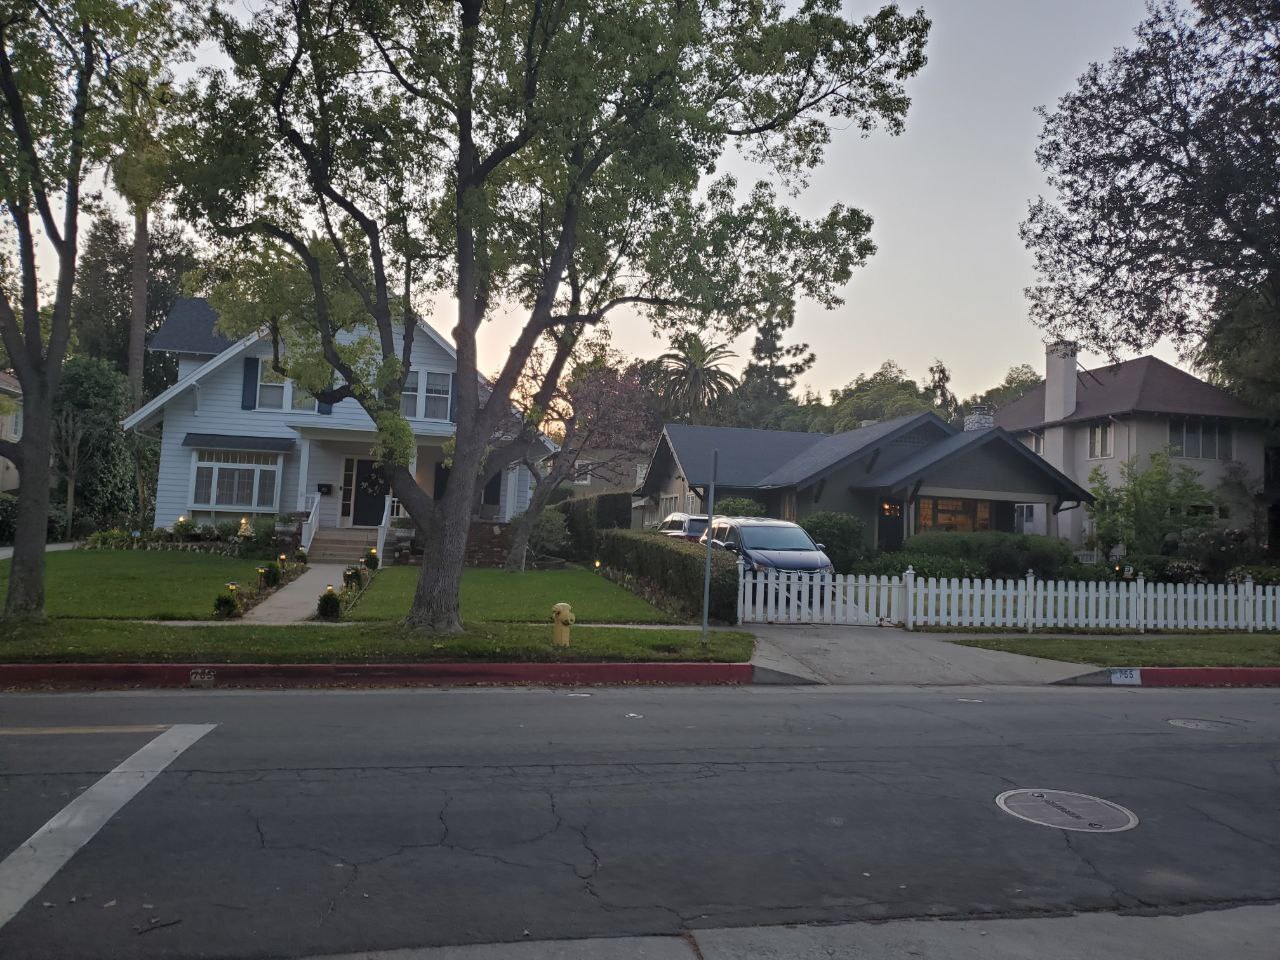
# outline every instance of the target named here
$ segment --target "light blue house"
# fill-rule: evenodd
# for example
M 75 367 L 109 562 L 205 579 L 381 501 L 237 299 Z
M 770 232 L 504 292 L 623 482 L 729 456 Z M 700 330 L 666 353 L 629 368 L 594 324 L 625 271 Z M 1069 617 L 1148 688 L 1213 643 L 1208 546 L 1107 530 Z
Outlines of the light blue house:
M 304 546 L 340 543 L 345 548 L 377 542 L 400 510 L 369 453 L 375 437 L 373 422 L 353 398 L 327 406 L 270 369 L 271 340 L 258 332 L 233 343 L 216 329 L 216 313 L 204 299 L 179 299 L 147 348 L 175 353 L 180 366 L 177 382 L 122 422 L 125 429 L 143 431 L 159 426 L 162 438 L 154 524 L 167 528 L 183 517 L 201 523 L 304 512 Z M 442 447 L 456 429 L 455 351 L 450 343 L 426 323 L 420 323 L 413 342 L 411 368 L 402 398 L 402 410 L 417 441 L 413 470 L 420 486 L 432 497 L 442 496 L 448 476 Z M 526 509 L 533 479 L 526 468 L 512 464 L 486 484 L 476 510 L 478 518 L 502 523 Z

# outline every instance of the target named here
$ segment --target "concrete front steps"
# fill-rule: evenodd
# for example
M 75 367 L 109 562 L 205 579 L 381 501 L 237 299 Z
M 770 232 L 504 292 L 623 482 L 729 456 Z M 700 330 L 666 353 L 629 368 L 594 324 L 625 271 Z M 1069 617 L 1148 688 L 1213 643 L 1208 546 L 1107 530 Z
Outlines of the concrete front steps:
M 378 529 L 352 528 L 321 528 L 315 533 L 308 555 L 308 562 L 313 563 L 336 563 L 349 564 L 361 561 L 377 543 Z

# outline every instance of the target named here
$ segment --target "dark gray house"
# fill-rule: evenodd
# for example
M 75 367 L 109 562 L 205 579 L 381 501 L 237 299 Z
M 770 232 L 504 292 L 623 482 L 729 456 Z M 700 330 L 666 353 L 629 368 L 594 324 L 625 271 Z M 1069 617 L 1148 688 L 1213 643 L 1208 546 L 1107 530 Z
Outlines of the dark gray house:
M 840 511 L 862 518 L 873 546 L 894 550 L 911 533 L 927 531 L 1020 531 L 1021 521 L 1038 504 L 1050 518 L 1049 533 L 1056 534 L 1058 515 L 1092 500 L 1088 492 L 982 415 L 971 417 L 962 431 L 929 412 L 886 420 L 843 433 L 827 434 L 669 424 L 663 429 L 643 483 L 635 495 L 644 499 L 643 524 L 653 524 L 672 511 L 702 512 L 711 478 L 712 450 L 719 450 L 717 497 L 748 496 L 764 504 L 767 515 L 793 521 L 815 511 Z

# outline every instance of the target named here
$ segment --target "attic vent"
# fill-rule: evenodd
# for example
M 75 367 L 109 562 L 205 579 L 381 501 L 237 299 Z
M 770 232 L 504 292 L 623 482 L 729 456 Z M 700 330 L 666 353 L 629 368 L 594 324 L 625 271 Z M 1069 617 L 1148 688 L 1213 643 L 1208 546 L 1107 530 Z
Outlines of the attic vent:
M 896 439 L 893 444 L 913 447 L 922 447 L 930 444 L 930 438 L 920 431 L 915 431 Z

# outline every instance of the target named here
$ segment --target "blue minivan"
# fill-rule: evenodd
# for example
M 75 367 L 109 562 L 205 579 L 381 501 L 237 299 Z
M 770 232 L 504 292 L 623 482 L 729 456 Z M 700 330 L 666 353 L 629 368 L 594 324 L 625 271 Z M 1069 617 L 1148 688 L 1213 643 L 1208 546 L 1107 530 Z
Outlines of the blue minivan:
M 816 544 L 805 530 L 794 523 L 775 519 L 717 516 L 701 539 L 704 544 L 709 536 L 712 546 L 739 554 L 748 570 L 755 571 L 773 569 L 796 571 L 833 572 L 833 565 L 823 550 L 823 544 Z

